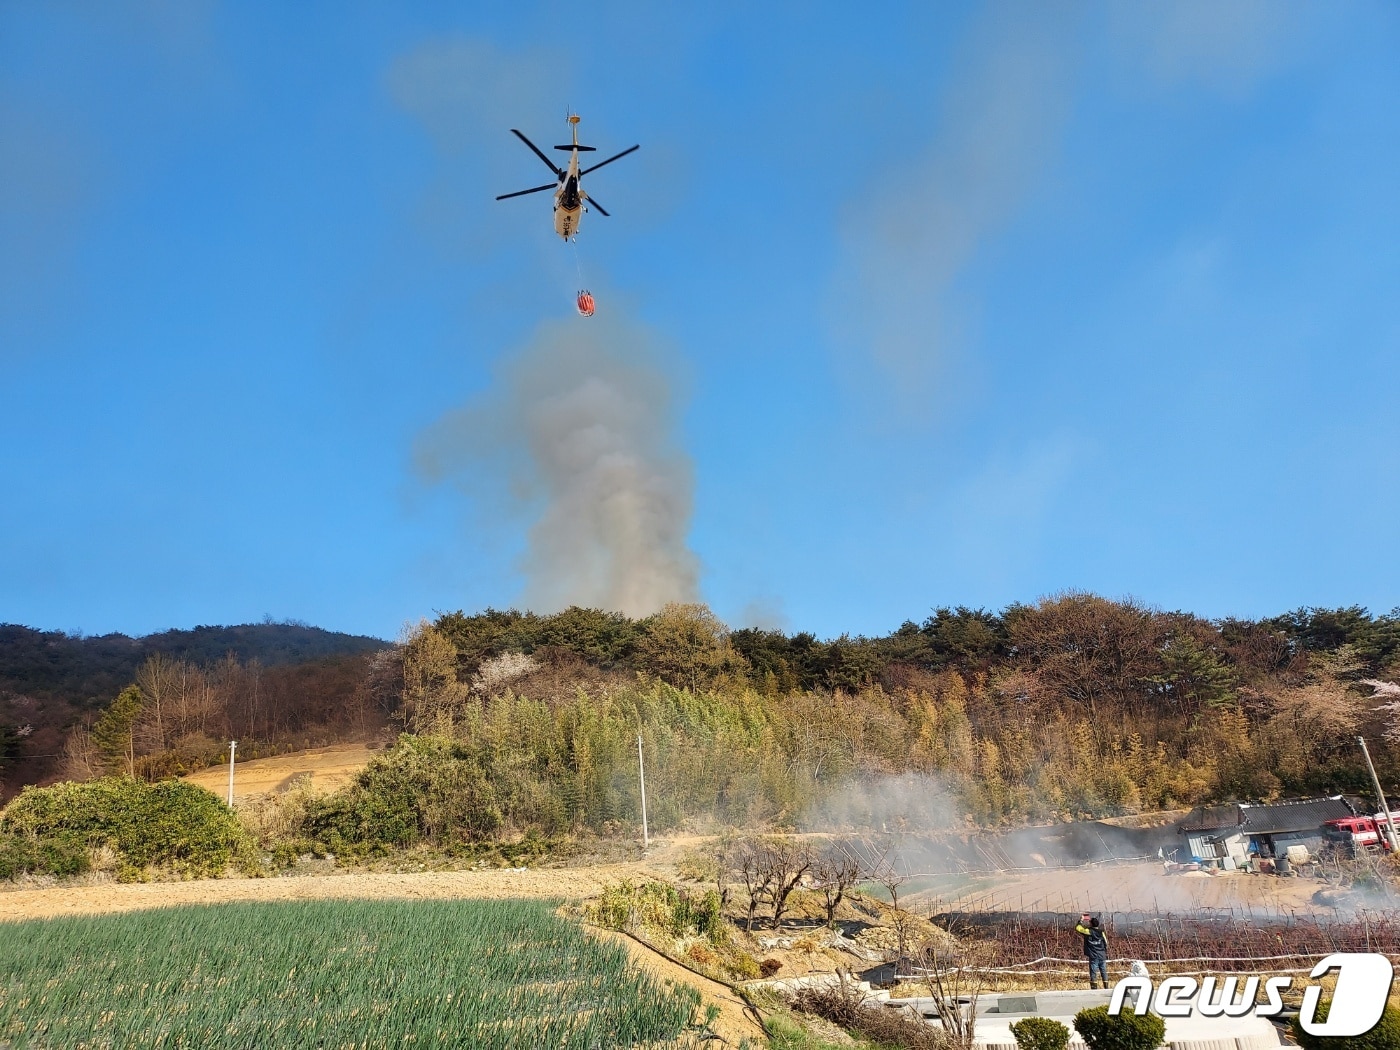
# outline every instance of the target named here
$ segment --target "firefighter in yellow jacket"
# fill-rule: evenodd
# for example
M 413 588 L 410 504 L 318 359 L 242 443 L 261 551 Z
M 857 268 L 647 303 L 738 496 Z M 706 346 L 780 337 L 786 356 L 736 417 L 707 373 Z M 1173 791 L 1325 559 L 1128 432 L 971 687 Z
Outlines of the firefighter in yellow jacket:
M 1091 989 L 1099 987 L 1095 982 L 1096 975 L 1101 977 L 1105 990 L 1108 986 L 1107 968 L 1108 948 L 1105 934 L 1097 917 L 1091 917 L 1089 913 L 1083 913 L 1075 929 L 1084 938 L 1084 951 L 1089 963 Z

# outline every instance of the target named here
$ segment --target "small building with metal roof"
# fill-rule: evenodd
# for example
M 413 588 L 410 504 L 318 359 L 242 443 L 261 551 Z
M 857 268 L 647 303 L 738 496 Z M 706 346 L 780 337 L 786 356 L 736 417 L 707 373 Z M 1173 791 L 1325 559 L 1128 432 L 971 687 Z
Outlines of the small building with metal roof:
M 1268 858 L 1283 856 L 1290 846 L 1304 846 L 1314 855 L 1323 843 L 1322 825 L 1328 820 L 1354 815 L 1355 811 L 1342 795 L 1264 804 L 1239 803 L 1195 809 L 1179 826 L 1179 833 L 1186 836 L 1188 849 L 1194 860 L 1201 862 L 1221 861 L 1225 867 L 1239 867 L 1252 855 Z

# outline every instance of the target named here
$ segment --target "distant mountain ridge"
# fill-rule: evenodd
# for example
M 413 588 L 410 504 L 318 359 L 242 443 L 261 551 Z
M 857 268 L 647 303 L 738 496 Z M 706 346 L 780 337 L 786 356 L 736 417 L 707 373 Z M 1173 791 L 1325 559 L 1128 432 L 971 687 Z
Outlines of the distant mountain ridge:
M 0 624 L 0 691 L 24 695 L 40 700 L 62 699 L 80 706 L 107 702 L 133 679 L 138 668 L 150 656 L 158 653 L 200 664 L 219 660 L 231 653 L 243 662 L 255 660 L 266 667 L 301 663 L 330 656 L 360 654 L 388 648 L 392 643 L 381 639 L 335 632 L 298 623 L 262 623 L 228 626 L 198 626 L 190 630 L 174 629 L 135 638 L 119 633 L 87 637 L 59 631 L 42 631 L 16 624 Z
M 265 700 L 294 725 L 334 718 L 336 707 L 343 707 L 363 675 L 362 659 L 393 644 L 378 638 L 334 632 L 301 623 L 268 623 L 174 629 L 139 637 L 116 633 L 91 637 L 60 631 L 44 631 L 17 624 L 0 624 L 0 802 L 26 784 L 47 782 L 58 776 L 70 728 L 89 720 L 137 677 L 139 668 L 156 654 L 199 668 L 220 664 L 231 655 L 239 668 L 260 667 Z

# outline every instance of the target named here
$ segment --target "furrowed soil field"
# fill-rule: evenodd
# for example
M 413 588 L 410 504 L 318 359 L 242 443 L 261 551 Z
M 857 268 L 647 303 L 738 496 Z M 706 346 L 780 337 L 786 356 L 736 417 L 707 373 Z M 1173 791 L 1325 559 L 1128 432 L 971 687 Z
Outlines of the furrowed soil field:
M 235 799 L 285 790 L 294 783 L 302 783 L 318 794 L 328 793 L 345 786 L 371 761 L 377 752 L 362 744 L 342 744 L 236 763 L 234 791 Z M 229 767 L 225 764 L 190 774 L 182 779 L 202 786 L 222 798 L 227 792 Z
M 103 1048 L 243 1048 L 256 1041 L 293 1050 L 370 1050 L 408 1045 L 590 1050 L 596 1046 L 677 1046 L 694 1019 L 700 996 L 694 989 L 661 983 L 632 966 L 625 947 L 588 936 L 545 901 L 322 901 L 171 908 L 145 912 L 0 924 L 0 1039 L 18 1050 Z

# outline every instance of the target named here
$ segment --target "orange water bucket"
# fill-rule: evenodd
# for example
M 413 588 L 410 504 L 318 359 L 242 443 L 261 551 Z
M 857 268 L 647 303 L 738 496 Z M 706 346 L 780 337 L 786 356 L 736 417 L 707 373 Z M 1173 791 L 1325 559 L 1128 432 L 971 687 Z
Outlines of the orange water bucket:
M 595 311 L 595 303 L 593 297 L 587 290 L 578 292 L 577 303 L 577 309 L 579 314 L 586 317 L 590 317 L 594 315 Z

